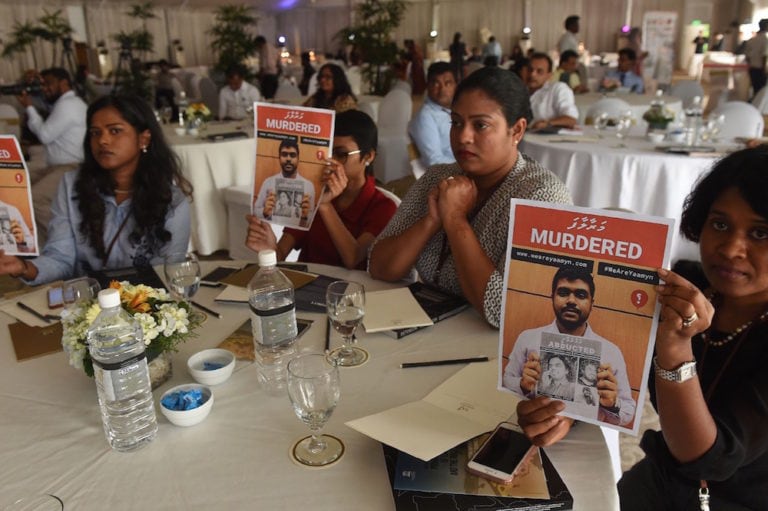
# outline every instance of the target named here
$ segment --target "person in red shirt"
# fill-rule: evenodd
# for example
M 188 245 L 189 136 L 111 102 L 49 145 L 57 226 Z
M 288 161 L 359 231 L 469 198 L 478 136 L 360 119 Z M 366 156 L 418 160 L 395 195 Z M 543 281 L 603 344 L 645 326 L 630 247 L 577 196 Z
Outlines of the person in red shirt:
M 254 216 L 247 214 L 248 228 L 246 246 L 255 251 L 275 249 L 279 260 L 283 260 L 294 249 L 300 250 L 299 261 L 326 264 L 354 269 L 365 269 L 368 249 L 396 211 L 397 205 L 376 188 L 371 165 L 376 155 L 377 139 L 377 127 L 369 115 L 357 110 L 351 110 L 336 114 L 333 152 L 323 176 L 324 187 L 320 198 L 318 211 L 308 231 L 286 228 L 278 242 L 270 225 Z

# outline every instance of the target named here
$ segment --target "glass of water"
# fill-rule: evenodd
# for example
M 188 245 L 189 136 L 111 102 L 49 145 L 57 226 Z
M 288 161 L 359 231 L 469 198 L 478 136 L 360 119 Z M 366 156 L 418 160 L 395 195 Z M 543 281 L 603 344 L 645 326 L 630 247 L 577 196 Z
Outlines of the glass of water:
M 301 439 L 293 447 L 292 454 L 296 461 L 307 466 L 323 466 L 334 462 L 340 458 L 344 451 L 344 445 L 337 437 L 321 434 L 322 429 L 332 414 L 340 398 L 340 378 L 337 366 L 322 353 L 307 353 L 291 359 L 287 366 L 287 391 L 296 416 L 311 429 L 311 435 Z
M 362 284 L 350 281 L 334 281 L 328 287 L 326 293 L 326 302 L 327 314 L 332 326 L 343 337 L 343 346 L 332 351 L 328 356 L 336 365 L 347 367 L 362 365 L 368 358 L 368 352 L 354 345 L 357 341 L 355 334 L 356 329 L 363 320 L 365 307 L 365 290 Z
M 175 299 L 188 301 L 198 290 L 201 278 L 200 264 L 194 253 L 171 253 L 166 256 L 164 264 L 164 270 L 167 283 L 171 294 Z
M 629 111 L 622 112 L 617 121 L 616 130 L 616 136 L 621 140 L 625 139 L 628 135 L 632 127 L 634 120 L 634 118 L 631 111 L 627 110 Z

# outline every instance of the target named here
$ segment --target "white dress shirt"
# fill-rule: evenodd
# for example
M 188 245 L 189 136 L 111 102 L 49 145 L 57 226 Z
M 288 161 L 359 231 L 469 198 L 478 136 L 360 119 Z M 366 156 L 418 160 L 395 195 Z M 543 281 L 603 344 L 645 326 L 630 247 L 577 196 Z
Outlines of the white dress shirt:
M 546 82 L 542 87 L 531 94 L 530 100 L 533 116 L 532 124 L 540 120 L 548 121 L 553 118 L 563 116 L 568 116 L 578 119 L 578 110 L 575 104 L 575 99 L 573 91 L 567 84 L 560 82 Z
M 71 90 L 59 97 L 54 104 L 48 117 L 45 121 L 33 106 L 28 106 L 26 110 L 28 118 L 27 125 L 45 147 L 47 166 L 70 164 L 82 162 L 84 158 L 83 147 L 86 131 L 86 120 L 87 104 Z
M 578 53 L 579 41 L 575 34 L 569 31 L 565 31 L 560 38 L 557 45 L 560 54 L 567 50 L 572 50 Z
M 261 99 L 261 95 L 258 88 L 243 80 L 241 87 L 235 91 L 228 86 L 223 87 L 220 91 L 219 98 L 219 118 L 242 119 L 250 115 L 246 109 L 253 107 L 253 103 Z

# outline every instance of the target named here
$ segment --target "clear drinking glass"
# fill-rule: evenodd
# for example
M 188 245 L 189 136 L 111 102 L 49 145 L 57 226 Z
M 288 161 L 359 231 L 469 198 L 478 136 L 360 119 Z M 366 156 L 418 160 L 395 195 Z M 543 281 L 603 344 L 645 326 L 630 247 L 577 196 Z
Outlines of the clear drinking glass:
M 166 256 L 164 264 L 164 270 L 168 286 L 171 294 L 175 299 L 188 301 L 198 290 L 201 278 L 201 272 L 199 262 L 194 253 L 171 253 Z
M 594 125 L 598 133 L 598 137 L 601 138 L 603 137 L 602 133 L 607 129 L 609 121 L 609 116 L 607 112 L 601 112 L 594 117 Z
M 169 124 L 173 116 L 173 111 L 172 107 L 167 105 L 162 105 L 159 111 L 160 118 L 163 124 Z
M 357 341 L 355 331 L 363 319 L 365 307 L 365 293 L 363 284 L 350 281 L 334 281 L 328 287 L 326 293 L 326 304 L 328 317 L 333 327 L 343 338 L 343 346 L 332 351 L 328 356 L 337 366 L 350 367 L 363 364 L 368 358 L 368 352 L 354 345 Z
M 65 281 L 63 285 L 63 301 L 66 307 L 85 300 L 91 300 L 96 298 L 101 288 L 97 280 L 93 278 L 84 277 Z
M 622 140 L 626 138 L 630 131 L 634 120 L 633 116 L 631 111 L 624 111 L 619 117 L 617 121 L 616 130 L 616 137 Z
M 308 426 L 313 434 L 298 441 L 294 446 L 292 452 L 297 462 L 310 466 L 323 466 L 334 462 L 340 458 L 344 452 L 344 445 L 337 437 L 321 434 L 323 427 L 332 414 L 340 398 L 340 378 L 337 366 L 322 353 L 307 353 L 294 358 L 287 364 L 287 389 L 294 411 L 299 419 Z

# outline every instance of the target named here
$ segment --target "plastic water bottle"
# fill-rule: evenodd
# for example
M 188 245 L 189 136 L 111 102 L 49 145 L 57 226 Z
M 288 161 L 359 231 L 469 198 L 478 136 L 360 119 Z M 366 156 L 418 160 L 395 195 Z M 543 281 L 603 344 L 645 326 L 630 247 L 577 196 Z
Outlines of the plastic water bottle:
M 699 138 L 703 122 L 703 117 L 702 98 L 699 96 L 695 96 L 690 107 L 685 110 L 685 138 L 686 145 L 691 146 L 695 145 L 699 142 Z
M 297 335 L 297 327 L 295 311 L 294 288 L 292 282 L 276 267 L 277 259 L 275 250 L 261 250 L 258 255 L 260 269 L 248 284 L 251 321 L 255 352 L 255 361 L 258 371 L 258 379 L 267 392 L 276 394 L 285 388 L 287 362 L 295 353 L 295 343 Z
M 156 437 L 157 425 L 141 325 L 121 307 L 119 291 L 115 289 L 106 289 L 99 292 L 98 300 L 101 311 L 87 332 L 89 350 L 94 366 L 94 373 L 105 434 L 111 447 L 118 451 L 131 451 L 141 448 Z
M 186 125 L 185 118 L 186 114 L 186 110 L 189 104 L 186 95 L 185 91 L 180 91 L 179 98 L 177 102 L 178 108 L 178 122 L 180 127 L 185 127 Z

